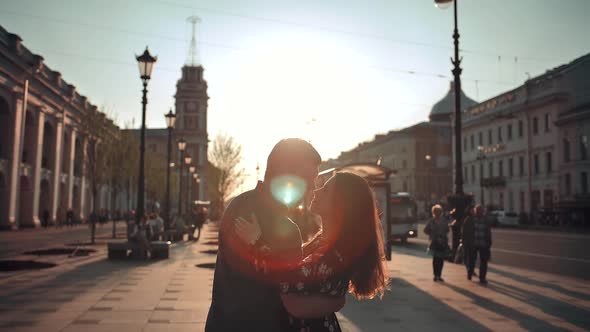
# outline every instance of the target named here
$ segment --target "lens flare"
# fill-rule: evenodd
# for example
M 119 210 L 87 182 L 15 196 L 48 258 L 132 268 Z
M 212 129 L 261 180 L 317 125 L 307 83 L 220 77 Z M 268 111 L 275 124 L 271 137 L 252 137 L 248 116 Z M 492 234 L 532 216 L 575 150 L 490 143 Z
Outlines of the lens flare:
M 307 189 L 307 185 L 305 181 L 301 178 L 297 176 L 289 175 L 283 175 L 272 179 L 270 185 L 271 193 L 274 199 L 289 207 L 295 206 L 295 205 L 300 203 L 301 200 L 304 196 Z

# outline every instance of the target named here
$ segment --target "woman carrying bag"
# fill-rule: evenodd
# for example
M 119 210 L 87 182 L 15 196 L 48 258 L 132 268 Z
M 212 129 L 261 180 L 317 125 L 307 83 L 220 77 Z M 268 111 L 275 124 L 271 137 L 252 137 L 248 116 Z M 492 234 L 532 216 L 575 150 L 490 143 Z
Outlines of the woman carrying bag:
M 429 235 L 430 239 L 429 251 L 433 257 L 433 266 L 434 282 L 438 281 L 445 282 L 441 277 L 444 261 L 449 256 L 450 250 L 448 240 L 449 226 L 447 220 L 442 215 L 443 210 L 441 206 L 437 204 L 432 207 L 432 217 L 423 230 L 425 234 Z

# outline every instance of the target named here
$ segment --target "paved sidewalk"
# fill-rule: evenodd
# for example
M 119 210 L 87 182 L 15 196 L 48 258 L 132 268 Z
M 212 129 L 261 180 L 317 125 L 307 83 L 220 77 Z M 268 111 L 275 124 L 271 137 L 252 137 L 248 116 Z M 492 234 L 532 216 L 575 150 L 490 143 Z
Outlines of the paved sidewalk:
M 162 330 L 185 331 L 202 331 L 209 305 L 217 242 L 217 234 L 212 227 L 207 225 L 199 243 L 185 242 L 174 245 L 170 259 L 158 261 L 108 261 L 104 251 L 80 265 L 63 265 L 50 269 L 18 274 L 0 280 L 0 330 L 21 331 L 158 331 Z
M 21 331 L 202 331 L 210 301 L 214 265 L 217 249 L 217 235 L 213 226 L 207 224 L 199 243 L 187 242 L 174 245 L 170 259 L 159 261 L 107 261 L 104 252 L 97 254 L 78 264 L 66 264 L 50 269 L 7 276 L 0 280 L 0 330 Z M 590 326 L 590 286 L 587 281 L 548 274 L 493 265 L 489 274 L 489 284 L 486 288 L 466 279 L 463 265 L 445 264 L 443 275 L 446 283 L 433 283 L 431 273 L 431 259 L 423 250 L 395 247 L 392 261 L 388 265 L 393 279 L 391 289 L 384 298 L 368 301 L 356 301 L 349 296 L 346 307 L 338 314 L 344 331 L 489 331 L 558 331 L 562 330 L 583 331 Z

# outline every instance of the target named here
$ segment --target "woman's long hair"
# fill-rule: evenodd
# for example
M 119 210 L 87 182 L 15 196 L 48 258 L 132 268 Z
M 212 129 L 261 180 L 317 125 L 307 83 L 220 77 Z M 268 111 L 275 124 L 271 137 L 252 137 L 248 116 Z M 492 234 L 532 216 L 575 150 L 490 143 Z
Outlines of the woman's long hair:
M 343 255 L 351 276 L 349 291 L 360 299 L 367 298 L 382 297 L 387 286 L 388 280 L 384 259 L 384 246 L 382 234 L 382 229 L 377 210 L 374 194 L 366 180 L 354 174 L 344 172 L 336 173 L 330 181 L 334 181 L 333 204 L 333 221 L 341 225 L 335 241 L 334 247 Z

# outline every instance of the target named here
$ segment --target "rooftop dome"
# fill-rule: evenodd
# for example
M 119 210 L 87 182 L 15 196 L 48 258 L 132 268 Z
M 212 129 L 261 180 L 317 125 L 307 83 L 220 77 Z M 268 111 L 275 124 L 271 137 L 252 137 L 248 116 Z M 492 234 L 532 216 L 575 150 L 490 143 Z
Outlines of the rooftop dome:
M 451 81 L 449 90 L 447 94 L 438 102 L 432 107 L 429 117 L 431 121 L 450 121 L 450 117 L 454 112 L 454 83 L 455 82 Z M 463 91 L 461 91 L 461 108 L 464 109 L 473 105 L 478 103 L 465 95 Z

